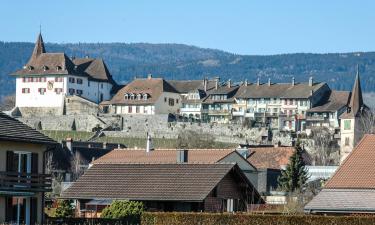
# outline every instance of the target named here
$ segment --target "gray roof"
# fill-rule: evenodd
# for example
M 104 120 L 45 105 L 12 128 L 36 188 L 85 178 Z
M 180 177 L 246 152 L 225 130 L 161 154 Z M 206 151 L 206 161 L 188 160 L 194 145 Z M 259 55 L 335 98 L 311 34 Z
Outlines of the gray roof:
M 242 173 L 236 164 L 95 164 L 88 170 L 62 194 L 62 198 L 83 199 L 116 199 L 139 200 L 164 201 L 203 201 L 207 196 L 228 173 L 235 171 Z M 253 186 L 249 183 L 249 188 Z M 257 193 L 255 189 L 253 193 Z
M 326 98 L 320 103 L 315 107 L 312 108 L 307 111 L 309 112 L 335 112 L 348 105 L 348 102 L 350 98 L 350 94 L 352 94 L 348 91 L 331 91 L 331 92 L 328 98 Z
M 237 92 L 235 96 L 237 98 L 308 98 L 312 96 L 312 92 L 316 92 L 321 88 L 328 85 L 322 82 L 323 83 L 315 83 L 311 86 L 307 83 L 295 83 L 294 87 L 291 83 L 279 83 L 268 85 L 267 83 L 258 85 L 254 84 L 242 85 Z
M 51 144 L 57 144 L 55 141 L 41 133 L 21 122 L 1 112 L 0 113 L 0 140 L 11 141 L 16 141 L 32 143 Z
M 186 93 L 187 93 L 193 90 L 199 89 L 204 90 L 204 80 L 167 80 L 167 82 L 171 84 L 178 92 L 183 94 Z M 210 90 L 214 88 L 215 86 L 215 80 L 207 80 L 207 90 Z
M 375 189 L 323 189 L 318 195 L 313 198 L 304 208 L 306 212 L 315 213 L 356 213 L 364 213 L 368 212 L 375 213 Z

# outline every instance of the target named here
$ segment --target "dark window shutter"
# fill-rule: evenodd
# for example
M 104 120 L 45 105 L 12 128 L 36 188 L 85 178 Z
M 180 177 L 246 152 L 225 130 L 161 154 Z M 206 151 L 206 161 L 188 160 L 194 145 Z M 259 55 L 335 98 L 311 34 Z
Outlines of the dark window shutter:
M 31 173 L 38 173 L 38 153 L 32 153 L 31 158 Z
M 30 224 L 36 224 L 37 220 L 37 213 L 38 215 L 37 208 L 38 198 L 36 198 L 32 197 L 31 199 L 30 197 Z
M 7 156 L 6 167 L 6 171 L 10 172 L 13 171 L 13 164 L 14 152 L 12 151 L 7 151 Z

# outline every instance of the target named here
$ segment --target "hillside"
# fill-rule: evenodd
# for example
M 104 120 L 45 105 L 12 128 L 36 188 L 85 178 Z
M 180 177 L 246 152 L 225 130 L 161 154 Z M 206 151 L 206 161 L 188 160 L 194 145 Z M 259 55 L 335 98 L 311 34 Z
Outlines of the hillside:
M 254 83 L 259 75 L 264 83 L 270 76 L 273 82 L 290 82 L 293 75 L 297 81 L 306 81 L 310 75 L 316 80 L 328 82 L 333 89 L 350 90 L 355 74 L 356 64 L 360 64 L 360 70 L 362 77 L 362 86 L 365 92 L 375 92 L 375 86 L 375 52 L 330 54 L 292 54 L 265 56 L 238 55 L 212 49 L 206 49 L 179 44 L 151 44 L 139 43 L 135 44 L 113 43 L 104 44 L 100 43 L 57 44 L 46 43 L 47 52 L 64 52 L 69 56 L 82 57 L 86 55 L 103 58 L 106 62 L 113 76 L 117 82 L 122 83 L 132 80 L 134 76 L 145 76 L 150 73 L 156 76 L 162 76 L 168 79 L 200 79 L 205 76 L 209 77 L 220 76 L 225 80 L 230 78 L 235 81 L 247 79 Z M 15 88 L 14 79 L 9 74 L 24 65 L 31 54 L 34 43 L 14 43 L 0 42 L 0 96 L 12 94 Z

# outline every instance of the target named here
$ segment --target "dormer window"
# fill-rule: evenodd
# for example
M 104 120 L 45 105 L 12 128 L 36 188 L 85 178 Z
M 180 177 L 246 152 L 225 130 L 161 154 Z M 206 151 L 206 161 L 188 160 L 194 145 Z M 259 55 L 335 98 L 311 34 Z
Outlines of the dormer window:
M 137 94 L 137 100 L 141 100 L 142 96 L 141 94 Z
M 56 70 L 59 71 L 62 69 L 61 66 L 56 66 Z
M 49 70 L 48 69 L 48 67 L 44 65 L 42 67 L 43 71 Z
M 148 96 L 147 94 L 143 94 L 143 100 L 147 100 Z
M 128 100 L 129 99 L 129 95 L 127 94 L 125 94 L 124 97 L 125 100 Z
M 30 66 L 27 67 L 29 71 L 33 70 L 34 69 L 33 66 L 28 65 Z
M 130 95 L 130 99 L 133 100 L 134 100 L 135 96 L 133 93 L 131 94 Z

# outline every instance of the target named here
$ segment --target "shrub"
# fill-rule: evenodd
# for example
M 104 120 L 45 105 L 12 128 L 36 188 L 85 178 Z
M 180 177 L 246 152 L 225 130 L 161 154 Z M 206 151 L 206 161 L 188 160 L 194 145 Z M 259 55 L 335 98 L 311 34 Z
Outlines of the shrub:
M 57 205 L 57 207 L 55 213 L 55 217 L 64 218 L 69 218 L 73 217 L 74 213 L 74 210 L 72 205 L 72 201 L 70 200 L 58 200 Z
M 107 207 L 102 211 L 101 218 L 114 219 L 122 219 L 130 217 L 138 217 L 143 213 L 144 209 L 143 203 L 142 202 L 130 201 L 114 201 L 111 205 Z

